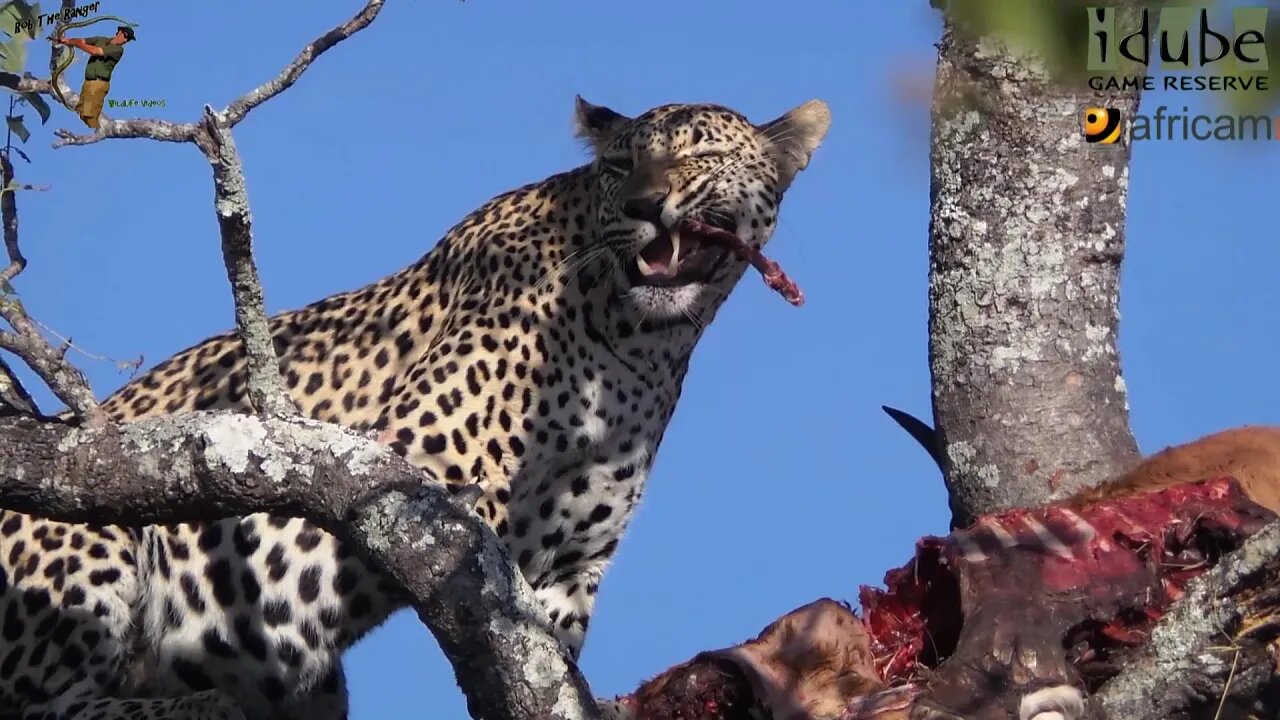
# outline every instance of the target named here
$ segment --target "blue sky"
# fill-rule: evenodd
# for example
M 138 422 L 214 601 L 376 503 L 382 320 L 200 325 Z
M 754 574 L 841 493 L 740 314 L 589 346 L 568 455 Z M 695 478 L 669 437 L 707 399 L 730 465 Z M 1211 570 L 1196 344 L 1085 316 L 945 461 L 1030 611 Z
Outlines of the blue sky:
M 569 126 L 574 93 L 631 115 L 666 102 L 713 100 L 763 122 L 815 96 L 829 102 L 835 120 L 826 142 L 788 195 L 771 252 L 807 292 L 807 305 L 793 309 L 749 274 L 704 337 L 651 479 L 650 489 L 603 585 L 581 665 L 599 695 L 616 694 L 701 650 L 742 641 L 782 613 L 822 595 L 848 599 L 908 557 L 919 534 L 945 532 L 948 518 L 942 485 L 929 460 L 878 408 L 889 403 L 929 417 L 926 312 L 928 171 L 926 107 L 901 101 L 896 78 L 907 71 L 930 73 L 939 24 L 925 2 L 861 3 L 800 0 L 785 6 L 760 0 L 626 3 L 392 1 L 370 29 L 323 57 L 294 88 L 254 112 L 236 131 L 246 170 L 269 310 L 282 311 L 374 280 L 418 258 L 453 224 L 491 196 L 585 161 Z M 1138 144 L 1133 165 L 1120 341 L 1136 436 L 1145 453 L 1231 425 L 1280 421 L 1276 381 L 1280 252 L 1273 226 L 1278 144 L 1162 143 Z M 65 110 L 33 133 L 21 179 L 53 188 L 19 197 L 24 248 L 32 265 L 15 285 L 37 318 L 95 354 L 154 362 L 234 323 L 213 215 L 209 168 L 194 147 L 123 140 L 49 151 L 52 127 L 79 127 Z M 112 84 L 111 97 L 166 100 L 154 117 L 194 120 L 205 101 L 221 106 L 276 73 L 305 43 L 354 12 L 359 2 L 126 4 L 104 1 L 101 9 L 140 24 Z M 434 641 L 410 614 L 400 614 L 351 652 L 347 661 L 356 720 L 407 714 L 465 718 L 464 702 Z M 78 358 L 101 396 L 127 381 L 110 363 Z M 1182 107 L 1186 98 L 1152 93 L 1143 105 Z

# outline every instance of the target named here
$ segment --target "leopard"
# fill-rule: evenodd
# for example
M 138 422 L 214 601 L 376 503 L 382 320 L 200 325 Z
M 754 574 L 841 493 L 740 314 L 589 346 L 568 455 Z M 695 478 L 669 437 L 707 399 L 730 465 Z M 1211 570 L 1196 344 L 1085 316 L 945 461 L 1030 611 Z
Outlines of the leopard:
M 745 246 L 759 251 L 772 237 L 783 197 L 823 141 L 831 123 L 829 106 L 815 99 L 759 125 L 727 106 L 707 103 L 668 103 L 631 116 L 574 97 L 574 129 L 587 157 L 582 165 L 496 196 L 458 222 L 418 261 L 377 281 L 271 317 L 268 325 L 286 392 L 301 415 L 373 436 L 467 504 L 499 538 L 545 611 L 546 621 L 575 663 L 580 655 L 601 581 L 645 489 L 647 477 L 679 398 L 695 346 L 749 266 L 743 256 L 688 230 L 687 220 L 734 234 Z M 341 720 L 349 713 L 342 653 L 409 602 L 403 590 L 371 569 L 348 545 L 303 518 L 255 514 L 218 520 L 129 527 L 61 522 L 0 510 L 0 708 L 25 708 L 26 717 L 66 720 L 162 718 Z M 235 330 L 205 340 L 151 367 L 105 399 L 99 407 L 111 422 L 123 423 L 193 412 L 253 413 L 244 344 Z

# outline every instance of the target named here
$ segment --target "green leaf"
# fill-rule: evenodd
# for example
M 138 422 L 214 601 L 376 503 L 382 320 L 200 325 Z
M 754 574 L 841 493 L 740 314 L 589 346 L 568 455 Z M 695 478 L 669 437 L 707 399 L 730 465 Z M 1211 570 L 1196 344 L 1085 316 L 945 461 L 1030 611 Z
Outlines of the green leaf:
M 953 22 L 966 27 L 980 35 L 995 37 L 1015 49 L 1033 52 L 1043 60 L 1051 72 L 1060 79 L 1077 80 L 1081 70 L 1088 37 L 1088 27 L 1083 5 L 1075 3 L 1010 2 L 1006 0 L 948 0 L 932 4 L 942 9 Z
M 28 3 L 23 0 L 11 0 L 0 7 L 0 29 L 16 37 L 22 37 L 26 39 L 32 39 L 36 37 L 38 12 L 38 4 L 34 5 Z
M 24 33 L 11 38 L 3 44 L 3 61 L 0 65 L 5 71 L 16 74 L 22 73 L 25 68 L 26 52 L 25 44 L 27 39 Z
M 21 97 L 37 111 L 41 118 L 41 123 L 44 124 L 48 121 L 51 115 L 51 110 L 49 106 L 42 96 L 36 93 L 22 93 Z
M 0 281 L 0 291 L 5 295 L 17 295 L 17 291 L 11 284 L 8 280 Z
M 17 147 L 11 147 L 8 149 L 18 154 L 23 160 L 29 164 L 32 162 L 28 155 Z
M 26 142 L 30 135 L 23 122 L 23 116 L 7 116 L 6 120 L 9 130 L 18 136 L 22 142 Z

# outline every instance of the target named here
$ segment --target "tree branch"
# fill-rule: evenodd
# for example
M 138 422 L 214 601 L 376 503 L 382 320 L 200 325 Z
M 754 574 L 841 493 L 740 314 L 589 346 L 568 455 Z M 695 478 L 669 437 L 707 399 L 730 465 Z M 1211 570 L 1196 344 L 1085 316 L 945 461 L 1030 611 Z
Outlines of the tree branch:
M 37 417 L 42 415 L 35 401 L 25 388 L 4 359 L 0 356 L 0 414 L 10 415 L 14 414 Z
M 268 418 L 225 413 L 195 413 L 88 429 L 18 417 L 0 420 L 0 495 L 6 508 L 64 521 L 140 525 L 162 522 L 205 521 L 260 512 L 307 518 L 349 543 L 376 570 L 397 581 L 414 599 L 414 607 L 451 659 L 475 717 L 532 720 L 594 718 L 597 712 L 585 681 L 553 633 L 543 610 L 494 533 L 475 515 L 389 449 L 338 426 L 299 418 Z
M 214 205 L 219 224 L 224 262 L 233 294 L 237 327 L 247 354 L 247 389 L 251 403 L 258 412 L 281 415 L 297 412 L 288 395 L 280 371 L 265 310 L 264 293 L 253 257 L 251 213 L 240 159 L 228 124 L 206 104 L 200 144 L 213 170 L 215 193 Z
M 1275 675 L 1275 661 L 1265 645 L 1277 635 L 1277 619 L 1256 617 L 1272 613 L 1280 583 L 1280 521 L 1273 521 L 1220 561 L 1214 568 L 1187 584 L 1186 593 L 1169 610 L 1137 653 L 1123 658 L 1121 673 L 1107 682 L 1092 701 L 1105 718 L 1141 720 L 1180 720 L 1198 717 L 1207 710 L 1212 718 L 1221 704 L 1257 710 L 1264 688 L 1271 687 L 1270 713 L 1275 713 L 1280 682 Z M 1222 717 L 1242 717 L 1240 713 Z
M 19 93 L 33 93 L 53 96 L 52 84 L 47 80 L 34 77 L 28 74 L 19 75 L 0 71 L 0 86 Z
M 242 96 L 230 104 L 222 114 L 227 127 L 234 127 L 253 109 L 292 86 L 319 56 L 336 45 L 371 24 L 382 9 L 383 0 L 368 0 L 363 8 L 348 21 L 330 30 L 306 46 L 276 77 Z
M 88 145 L 107 139 L 147 139 L 165 142 L 185 143 L 193 141 L 196 134 L 196 125 L 189 123 L 176 123 L 155 119 L 138 119 L 116 120 L 103 116 L 99 116 L 99 127 L 95 133 L 80 135 L 65 129 L 55 130 L 55 135 L 58 139 L 51 145 L 55 149 L 68 146 Z
M 19 243 L 19 228 L 16 201 L 16 192 L 8 189 L 15 178 L 14 168 L 7 152 L 0 152 L 0 187 L 3 194 L 0 198 L 0 222 L 3 226 L 3 241 L 10 264 L 0 274 L 0 283 L 8 283 L 25 269 L 28 261 L 22 253 Z

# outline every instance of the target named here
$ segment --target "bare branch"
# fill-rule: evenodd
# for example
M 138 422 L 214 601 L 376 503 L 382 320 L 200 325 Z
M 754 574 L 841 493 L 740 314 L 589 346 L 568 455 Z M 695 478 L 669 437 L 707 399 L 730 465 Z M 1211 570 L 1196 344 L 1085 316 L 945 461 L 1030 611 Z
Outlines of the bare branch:
M 142 366 L 145 360 L 143 355 L 127 360 L 123 360 L 92 352 L 76 344 L 72 338 L 63 334 L 34 318 L 31 318 L 31 322 L 47 335 L 59 341 L 62 354 L 73 351 L 90 360 L 112 363 L 121 372 L 129 371 L 132 375 Z
M 47 192 L 52 189 L 50 185 L 45 184 L 15 183 L 12 187 L 13 190 L 22 191 L 26 191 Z
M 22 359 L 47 384 L 54 395 L 77 415 L 86 418 L 91 424 L 102 422 L 102 414 L 87 381 L 81 373 L 43 339 L 16 302 L 9 300 L 0 300 L 0 314 L 16 329 L 17 333 L 0 333 L 0 348 L 13 353 Z
M 92 134 L 78 135 L 68 130 L 62 129 L 54 131 L 58 139 L 52 145 L 55 149 L 68 146 L 88 145 L 107 139 L 148 139 L 165 142 L 192 142 L 196 134 L 196 125 L 189 123 L 176 123 L 154 119 L 139 119 L 115 120 L 100 115 L 98 130 Z
M 65 360 L 64 354 L 54 349 L 47 341 L 16 298 L 0 297 L 0 316 L 12 327 L 16 334 L 0 333 L 0 347 L 17 355 L 46 382 L 54 394 L 75 413 L 93 423 L 100 423 L 103 418 L 88 382 L 80 372 Z M 27 262 L 19 247 L 18 219 L 15 192 L 4 192 L 0 197 L 0 222 L 3 226 L 4 243 L 10 262 L 3 272 L 3 278 L 7 283 L 26 267 Z M 14 169 L 8 154 L 0 152 L 0 187 L 7 187 L 14 176 Z
M 18 241 L 18 218 L 16 204 L 16 192 L 8 190 L 10 182 L 14 180 L 14 168 L 7 152 L 2 152 L 0 157 L 0 194 L 0 222 L 3 226 L 3 240 L 10 263 L 0 274 L 0 287 L 9 282 L 25 269 L 28 261 L 22 253 Z
M 264 293 L 252 254 L 252 219 L 242 167 L 230 128 L 209 105 L 204 110 L 202 147 L 213 169 L 215 192 L 215 210 L 219 224 L 224 261 L 233 293 L 237 326 L 247 354 L 247 387 L 250 400 L 258 412 L 281 414 L 296 412 L 296 408 L 290 400 L 281 375 L 265 310 Z
M 32 93 L 53 96 L 52 86 L 48 80 L 33 77 L 28 74 L 20 75 L 0 71 L 0 86 L 21 93 Z
M 253 109 L 293 85 L 319 56 L 336 45 L 371 24 L 382 8 L 384 0 L 368 0 L 365 6 L 351 19 L 327 32 L 306 46 L 279 75 L 231 103 L 222 114 L 227 126 L 234 127 Z
M 203 521 L 264 511 L 309 519 L 347 542 L 378 571 L 398 582 L 414 599 L 419 618 L 429 627 L 456 668 L 458 681 L 469 699 L 471 715 L 496 720 L 577 720 L 599 716 L 585 681 L 552 632 L 547 616 L 498 539 L 478 517 L 388 448 L 338 426 L 299 418 L 271 418 L 223 413 L 193 413 L 96 428 L 79 428 L 27 418 L 0 419 L 0 495 L 6 508 L 66 521 L 137 525 L 162 522 Z

